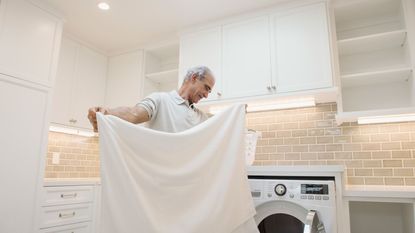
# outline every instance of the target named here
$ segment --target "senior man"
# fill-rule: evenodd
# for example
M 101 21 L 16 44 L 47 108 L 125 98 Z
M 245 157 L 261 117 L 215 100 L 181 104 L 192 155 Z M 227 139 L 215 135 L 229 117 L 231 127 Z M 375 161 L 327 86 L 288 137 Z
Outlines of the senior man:
M 139 103 L 135 106 L 131 107 L 119 107 L 111 109 L 103 107 L 93 107 L 88 110 L 88 118 L 93 126 L 95 132 L 98 132 L 96 113 L 100 112 L 106 115 L 113 115 L 132 123 L 137 124 L 147 122 L 150 129 L 174 133 L 183 131 L 192 127 L 204 121 L 208 118 L 207 114 L 193 106 L 203 98 L 207 98 L 215 83 L 215 79 L 213 74 L 209 68 L 204 66 L 199 66 L 189 69 L 179 90 L 174 90 L 170 92 L 156 92 L 146 97 Z

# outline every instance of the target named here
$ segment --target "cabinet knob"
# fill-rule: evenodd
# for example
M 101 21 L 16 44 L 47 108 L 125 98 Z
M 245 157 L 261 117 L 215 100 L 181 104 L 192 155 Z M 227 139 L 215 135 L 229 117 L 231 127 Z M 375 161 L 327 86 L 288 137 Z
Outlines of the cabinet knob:
M 276 86 L 274 85 L 273 84 L 272 89 L 276 90 Z
M 267 89 L 270 90 L 271 90 L 271 86 L 267 86 Z
M 222 96 L 222 93 L 221 92 L 217 92 L 217 96 L 220 96 L 218 97 Z

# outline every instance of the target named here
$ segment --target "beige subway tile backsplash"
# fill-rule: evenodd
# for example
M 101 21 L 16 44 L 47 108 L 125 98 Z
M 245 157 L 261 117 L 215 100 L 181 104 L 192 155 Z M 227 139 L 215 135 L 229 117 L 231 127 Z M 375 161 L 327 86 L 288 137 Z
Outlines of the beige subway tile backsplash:
M 277 153 L 273 156 L 269 156 L 269 160 L 257 160 L 254 164 L 259 165 L 275 164 L 280 165 L 346 165 L 347 184 L 374 185 L 402 185 L 415 186 L 415 122 L 363 125 L 355 123 L 346 123 L 340 126 L 336 126 L 335 117 L 337 107 L 335 103 L 320 104 L 315 107 L 278 111 L 272 111 L 262 112 L 260 117 L 252 113 L 247 113 L 248 128 L 254 128 L 258 125 L 265 125 L 259 118 L 276 117 L 277 121 L 269 125 L 267 129 L 258 130 L 267 135 L 268 145 L 257 144 L 258 148 L 275 145 Z M 261 155 L 270 153 L 258 149 L 259 158 L 265 158 Z M 274 136 L 267 134 L 267 132 L 275 132 Z
M 280 166 L 305 165 L 344 165 L 346 169 L 346 183 L 364 185 L 402 185 L 415 186 L 415 123 L 411 122 L 384 124 L 360 125 L 353 123 L 345 123 L 340 126 L 336 126 L 335 117 L 337 107 L 335 103 L 320 104 L 315 107 L 286 110 L 251 113 L 247 113 L 247 127 L 263 133 L 257 144 L 255 165 L 276 165 Z M 50 132 L 45 177 L 50 178 L 84 178 L 100 176 L 99 163 L 98 137 L 86 137 Z M 52 164 L 52 155 L 54 151 L 60 154 L 60 163 L 56 165 Z

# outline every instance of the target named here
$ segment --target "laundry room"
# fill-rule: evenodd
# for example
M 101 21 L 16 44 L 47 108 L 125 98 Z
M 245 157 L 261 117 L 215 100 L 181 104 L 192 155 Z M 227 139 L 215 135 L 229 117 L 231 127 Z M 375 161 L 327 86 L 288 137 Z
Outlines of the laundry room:
M 2 111 L 0 140 L 4 155 L 0 157 L 2 191 L 0 195 L 0 232 L 15 233 L 344 233 L 415 233 L 415 85 L 413 71 L 415 67 L 415 2 L 411 0 L 201 0 L 153 1 L 129 0 L 0 0 L 0 100 Z

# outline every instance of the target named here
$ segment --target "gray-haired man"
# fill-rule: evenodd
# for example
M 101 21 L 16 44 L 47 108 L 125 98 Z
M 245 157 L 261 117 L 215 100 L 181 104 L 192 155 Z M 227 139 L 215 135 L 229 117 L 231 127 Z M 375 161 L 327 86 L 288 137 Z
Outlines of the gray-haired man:
M 202 122 L 209 117 L 192 105 L 198 103 L 202 98 L 207 98 L 215 83 L 215 79 L 210 69 L 204 66 L 199 66 L 189 69 L 186 75 L 181 86 L 178 91 L 164 92 L 160 92 L 154 93 L 148 96 L 135 106 L 131 107 L 120 107 L 111 109 L 103 107 L 94 107 L 89 109 L 88 114 L 88 118 L 96 131 L 98 130 L 97 126 L 96 113 L 100 112 L 107 115 L 113 115 L 132 123 L 137 124 L 147 122 L 149 127 L 153 129 L 168 132 L 179 132 L 190 128 Z

